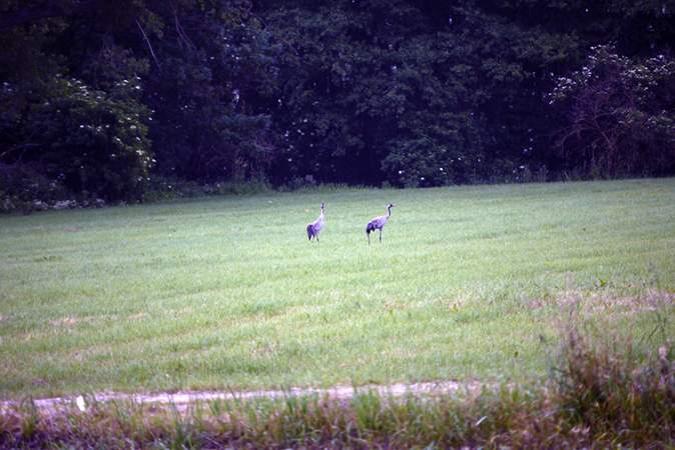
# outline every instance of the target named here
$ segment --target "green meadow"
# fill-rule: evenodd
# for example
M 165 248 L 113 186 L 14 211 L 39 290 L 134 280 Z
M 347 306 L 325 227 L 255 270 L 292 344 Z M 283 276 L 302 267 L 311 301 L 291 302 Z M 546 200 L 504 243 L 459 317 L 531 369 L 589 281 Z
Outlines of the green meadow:
M 446 380 L 525 382 L 545 377 L 557 347 L 560 322 L 581 315 L 587 328 L 635 333 L 647 346 L 654 335 L 675 336 L 673 297 L 675 290 L 675 178 L 619 181 L 458 187 L 411 190 L 328 188 L 296 192 L 207 198 L 102 209 L 57 211 L 0 217 L 0 398 L 35 397 L 98 391 L 145 391 L 191 389 L 243 389 Z M 376 237 L 369 246 L 364 231 L 368 219 L 383 214 L 389 201 L 397 205 L 379 243 Z M 317 217 L 320 202 L 326 202 L 326 226 L 318 243 L 308 242 L 304 226 Z

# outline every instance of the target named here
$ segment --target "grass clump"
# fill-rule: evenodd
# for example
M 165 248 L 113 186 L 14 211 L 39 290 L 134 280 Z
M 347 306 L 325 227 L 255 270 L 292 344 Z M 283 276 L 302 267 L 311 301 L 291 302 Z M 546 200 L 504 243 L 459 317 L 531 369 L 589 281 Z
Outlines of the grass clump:
M 458 395 L 419 396 L 412 392 L 403 397 L 385 396 L 370 392 L 362 392 L 347 400 L 315 395 L 250 401 L 220 401 L 193 405 L 186 412 L 173 408 L 134 404 L 94 404 L 85 412 L 71 408 L 40 415 L 28 404 L 3 413 L 0 420 L 0 447 L 42 447 L 48 444 L 73 448 L 108 447 L 161 448 L 217 448 L 226 447 L 279 448 L 442 448 L 466 446 L 531 448 L 617 446 L 662 448 L 673 445 L 675 378 L 672 349 L 668 343 L 659 344 L 651 354 L 636 352 L 633 338 L 614 336 L 613 344 L 597 338 L 574 325 L 564 330 L 561 351 L 549 382 L 533 385 L 503 385 L 498 388 L 487 386 L 480 392 L 468 390 Z
M 591 438 L 596 439 L 606 436 L 612 436 L 611 441 L 646 444 L 650 442 L 648 436 L 664 443 L 673 439 L 675 416 L 675 375 L 672 346 L 667 342 L 661 345 L 652 354 L 645 356 L 635 349 L 634 339 L 613 335 L 613 340 L 593 338 L 579 332 L 577 328 L 569 327 L 566 331 L 565 342 L 555 377 L 555 398 L 562 421 L 569 427 L 569 432 L 588 434 Z

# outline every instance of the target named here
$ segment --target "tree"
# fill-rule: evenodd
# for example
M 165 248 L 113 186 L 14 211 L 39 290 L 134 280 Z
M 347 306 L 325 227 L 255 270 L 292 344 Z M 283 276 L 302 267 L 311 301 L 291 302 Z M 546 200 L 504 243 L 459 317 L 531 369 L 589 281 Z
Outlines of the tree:
M 560 106 L 566 112 L 567 124 L 561 129 L 558 145 L 570 169 L 576 168 L 589 175 L 608 177 L 632 175 L 655 175 L 671 173 L 675 167 L 675 61 L 662 54 L 655 57 L 640 59 L 619 55 L 613 45 L 594 46 L 583 67 L 557 79 L 555 87 L 549 96 L 550 104 Z
M 164 24 L 161 32 L 148 32 L 148 40 L 153 42 L 157 64 L 153 66 L 147 84 L 146 102 L 152 109 L 157 111 L 151 132 L 157 150 L 158 170 L 161 174 L 196 180 L 219 180 L 228 179 L 240 181 L 265 178 L 269 167 L 275 155 L 275 138 L 271 132 L 270 112 L 277 83 L 276 55 L 278 48 L 256 17 L 251 14 L 249 2 L 227 1 L 192 2 L 186 1 L 175 4 L 158 2 L 152 6 L 152 14 Z
M 540 169 L 541 179 L 572 170 L 603 176 L 672 173 L 672 43 L 675 39 L 672 1 L 587 0 L 460 0 L 449 2 L 422 0 L 287 0 L 123 0 L 113 3 L 101 0 L 0 0 L 0 173 L 31 174 L 43 185 L 55 184 L 75 195 L 105 194 L 109 199 L 140 199 L 148 176 L 166 176 L 198 181 L 263 179 L 279 185 L 316 181 L 374 185 L 415 186 L 528 180 Z M 616 49 L 590 51 L 596 62 L 588 62 L 589 47 L 614 41 Z M 556 80 L 553 74 L 570 74 Z
M 133 58 L 133 53 L 109 43 L 93 52 L 87 50 L 90 40 L 72 40 L 80 31 L 83 23 L 97 13 L 91 1 L 36 1 L 23 3 L 18 9 L 9 9 L 4 23 L 12 25 L 0 32 L 0 41 L 6 44 L 0 53 L 2 88 L 0 94 L 0 160 L 5 172 L 34 173 L 47 178 L 51 185 L 62 186 L 77 195 L 102 197 L 111 200 L 140 198 L 153 160 L 150 141 L 147 137 L 150 112 L 142 102 L 141 76 L 148 72 L 145 61 Z M 32 180 L 27 180 L 3 188 L 10 193 L 24 188 Z M 104 28 L 101 18 L 91 26 Z

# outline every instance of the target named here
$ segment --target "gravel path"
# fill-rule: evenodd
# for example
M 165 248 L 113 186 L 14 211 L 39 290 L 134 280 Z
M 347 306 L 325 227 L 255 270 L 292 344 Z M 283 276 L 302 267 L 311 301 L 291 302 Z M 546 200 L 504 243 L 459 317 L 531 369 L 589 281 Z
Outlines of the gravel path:
M 306 396 L 317 395 L 321 397 L 326 396 L 335 400 L 349 400 L 356 394 L 368 392 L 374 392 L 384 396 L 399 397 L 408 394 L 423 396 L 452 393 L 459 391 L 478 391 L 485 385 L 475 382 L 440 381 L 436 382 L 406 384 L 402 383 L 387 385 L 368 385 L 356 387 L 344 385 L 340 385 L 325 389 L 315 388 L 291 388 L 287 390 L 224 391 L 188 391 L 172 393 L 135 394 L 113 393 L 99 393 L 94 395 L 61 397 L 38 399 L 33 400 L 34 405 L 40 412 L 49 413 L 74 405 L 84 411 L 90 402 L 109 402 L 114 401 L 129 402 L 140 404 L 174 405 L 179 411 L 183 411 L 196 402 L 206 402 L 214 400 L 243 400 L 263 398 L 282 398 L 296 396 Z M 17 401 L 1 401 L 0 406 L 0 413 L 10 410 L 22 403 Z

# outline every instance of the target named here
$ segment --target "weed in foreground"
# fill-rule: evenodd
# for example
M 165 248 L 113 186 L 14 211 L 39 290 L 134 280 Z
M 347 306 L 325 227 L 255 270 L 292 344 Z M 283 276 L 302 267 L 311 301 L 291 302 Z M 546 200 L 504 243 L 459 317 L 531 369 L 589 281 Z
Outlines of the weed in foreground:
M 534 386 L 505 386 L 455 394 L 420 396 L 410 393 L 402 398 L 362 391 L 347 401 L 320 395 L 248 401 L 228 400 L 193 405 L 185 411 L 148 405 L 112 403 L 94 403 L 86 413 L 73 408 L 40 413 L 30 402 L 0 414 L 0 448 L 62 446 L 76 448 L 105 447 L 162 448 L 218 448 L 223 447 L 290 448 L 404 448 L 417 447 L 440 448 L 465 446 L 560 447 L 623 446 L 660 448 L 674 445 L 675 401 L 675 375 L 672 350 L 668 343 L 658 345 L 652 355 L 636 352 L 632 338 L 615 336 L 610 340 L 598 340 L 572 324 L 564 330 L 559 358 L 549 382 Z
M 625 442 L 647 444 L 672 442 L 675 419 L 675 377 L 672 346 L 667 342 L 658 346 L 656 351 L 646 355 L 636 350 L 633 338 L 610 333 L 611 339 L 592 338 L 580 332 L 577 327 L 570 326 L 566 329 L 558 367 L 553 371 L 554 391 L 552 399 L 558 408 L 561 424 L 565 425 L 569 433 L 588 433 L 590 440 L 607 439 L 613 443 Z

